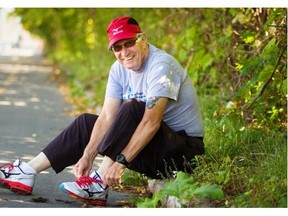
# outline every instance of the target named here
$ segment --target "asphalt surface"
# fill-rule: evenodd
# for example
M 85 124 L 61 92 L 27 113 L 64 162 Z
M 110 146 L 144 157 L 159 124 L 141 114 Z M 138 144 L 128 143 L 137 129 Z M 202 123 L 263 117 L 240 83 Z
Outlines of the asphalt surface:
M 38 154 L 44 146 L 48 143 L 68 125 L 74 120 L 75 116 L 67 115 L 73 109 L 72 105 L 66 102 L 64 97 L 59 88 L 59 84 L 50 80 L 53 69 L 49 63 L 41 58 L 21 57 L 2 57 L 0 59 L 0 166 L 8 163 L 12 163 L 19 158 L 23 161 L 28 161 Z M 51 168 L 37 175 L 32 195 L 19 195 L 0 187 L 0 208 L 78 208 L 85 207 L 92 208 L 67 196 L 59 188 L 59 183 L 75 180 L 71 167 L 67 167 L 63 172 L 57 174 Z M 129 194 L 110 190 L 106 208 L 122 208 L 129 203 Z M 95 170 L 102 158 L 100 157 L 95 160 Z

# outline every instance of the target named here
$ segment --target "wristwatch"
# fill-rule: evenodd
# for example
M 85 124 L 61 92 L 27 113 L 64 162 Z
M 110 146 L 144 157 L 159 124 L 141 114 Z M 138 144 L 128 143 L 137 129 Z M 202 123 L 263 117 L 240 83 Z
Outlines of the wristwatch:
M 127 168 L 129 164 L 124 155 L 120 153 L 120 155 L 119 153 L 116 157 L 116 162 L 120 163 L 126 166 Z

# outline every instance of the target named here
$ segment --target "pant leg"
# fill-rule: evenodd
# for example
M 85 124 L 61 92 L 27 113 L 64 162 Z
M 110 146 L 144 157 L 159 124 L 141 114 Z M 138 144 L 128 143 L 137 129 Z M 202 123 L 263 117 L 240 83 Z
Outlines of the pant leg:
M 185 131 L 175 132 L 170 128 L 168 127 L 166 123 L 162 121 L 160 128 L 148 145 L 141 151 L 131 164 L 130 169 L 137 171 L 146 175 L 151 178 L 158 179 L 166 178 L 173 175 L 175 171 L 183 171 L 191 173 L 196 166 L 192 162 L 196 155 L 200 155 L 204 154 L 204 144 L 202 138 L 198 138 L 190 137 L 186 135 Z
M 96 121 L 98 117 L 97 115 L 89 114 L 83 114 L 78 117 L 65 129 L 53 140 L 43 149 L 43 153 L 46 155 L 50 162 L 52 167 L 55 171 L 57 173 L 61 172 L 66 167 L 74 164 L 82 157 L 84 150 L 90 139 L 93 128 Z

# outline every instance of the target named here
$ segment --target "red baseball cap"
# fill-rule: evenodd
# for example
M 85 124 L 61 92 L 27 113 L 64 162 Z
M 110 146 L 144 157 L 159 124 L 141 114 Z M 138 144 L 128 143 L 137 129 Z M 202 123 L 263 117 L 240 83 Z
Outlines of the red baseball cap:
M 138 35 L 137 34 L 142 32 L 140 27 L 138 23 L 134 18 L 127 16 L 126 17 L 122 17 L 112 20 L 108 26 L 107 31 L 108 41 L 109 41 L 108 45 L 108 49 L 110 49 L 112 45 L 118 41 L 125 39 L 134 38 Z

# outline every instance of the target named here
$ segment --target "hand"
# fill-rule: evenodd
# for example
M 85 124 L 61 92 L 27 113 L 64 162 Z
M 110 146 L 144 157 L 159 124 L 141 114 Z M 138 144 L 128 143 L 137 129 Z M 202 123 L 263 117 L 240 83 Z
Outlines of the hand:
M 73 168 L 73 172 L 76 177 L 79 178 L 84 175 L 88 176 L 93 165 L 93 160 L 92 162 L 87 158 L 89 157 L 82 156 Z
M 113 184 L 120 185 L 121 183 L 121 178 L 123 174 L 126 167 L 124 167 L 126 166 L 117 162 L 114 162 L 104 174 L 103 176 L 103 180 L 104 184 L 106 184 L 110 186 L 115 185 Z

